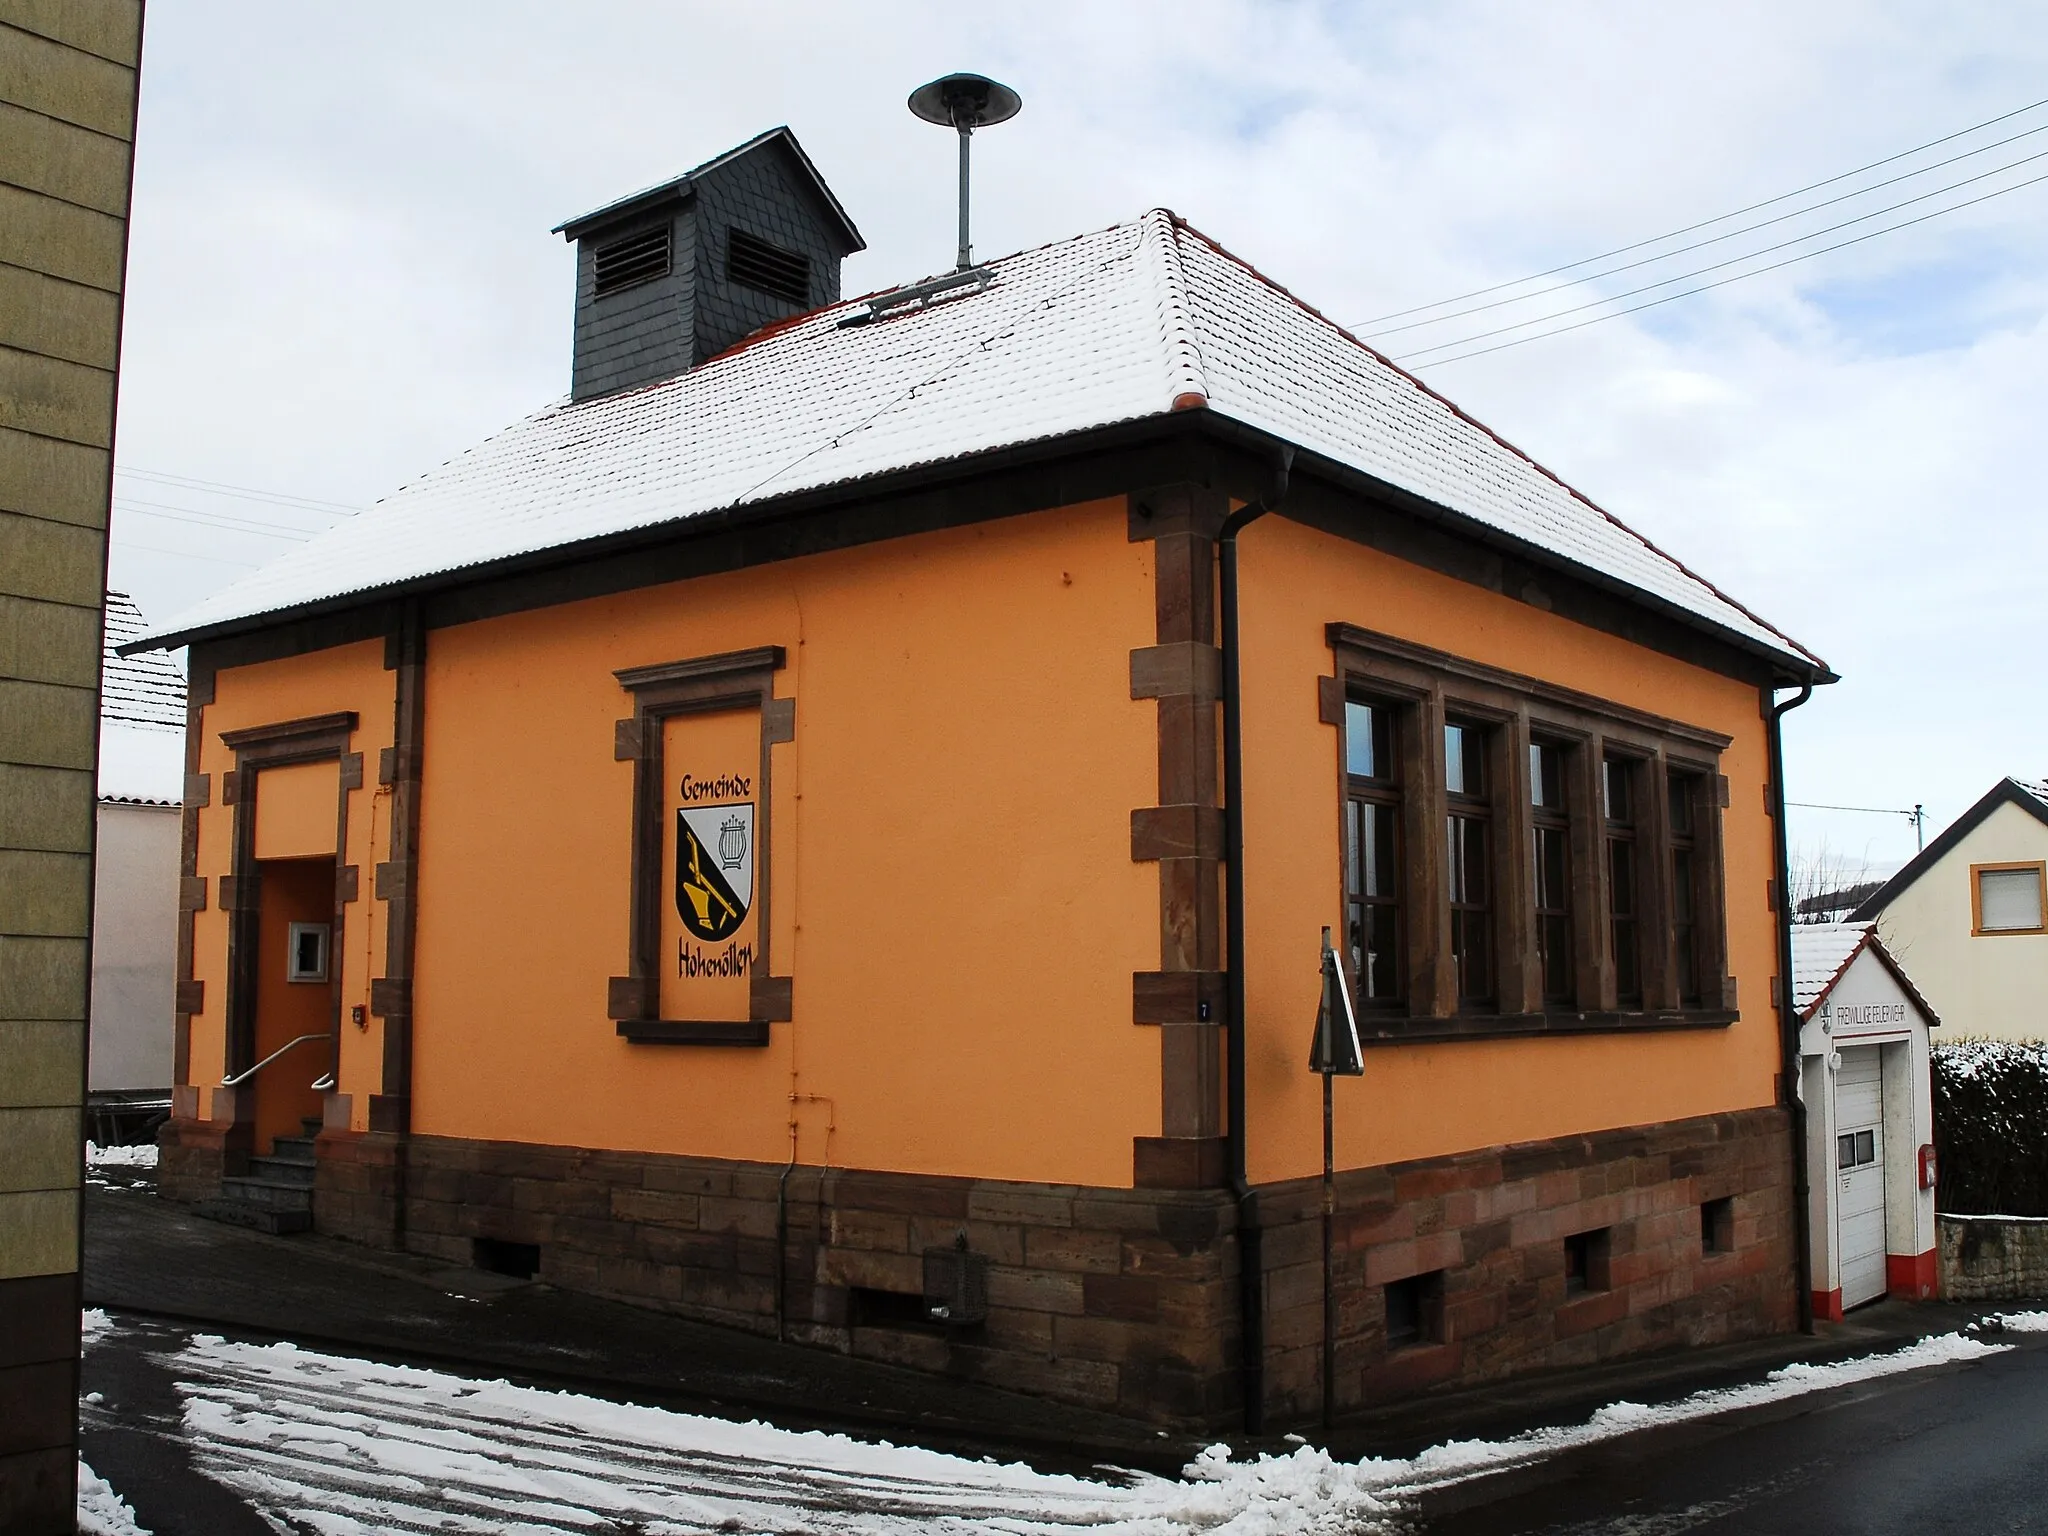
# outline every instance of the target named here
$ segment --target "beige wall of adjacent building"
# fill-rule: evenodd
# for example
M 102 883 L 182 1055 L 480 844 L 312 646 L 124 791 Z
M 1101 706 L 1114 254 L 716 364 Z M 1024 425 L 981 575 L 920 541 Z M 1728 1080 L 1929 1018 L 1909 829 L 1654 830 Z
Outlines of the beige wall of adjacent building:
M 76 1273 L 79 1249 L 79 1120 L 85 1062 L 95 800 L 94 774 L 104 559 L 142 10 L 139 0 L 0 0 L 0 1301 L 15 1317 L 44 1319 L 55 1278 Z M 18 1428 L 0 1425 L 0 1525 L 22 1532 L 70 1529 L 72 1446 L 23 1443 Z M 0 1372 L 21 1373 L 14 1391 L 76 1391 L 62 1364 L 64 1325 L 56 1313 L 10 1344 Z M 30 1414 L 38 1423 L 69 1422 L 68 1412 Z M 75 1355 L 76 1299 L 71 1304 L 69 1355 Z
M 2048 1039 L 2048 933 L 1973 934 L 1972 865 L 2048 861 L 2048 827 L 2015 804 L 2003 803 L 1883 909 L 1878 930 L 1943 1021 L 1943 1039 L 1979 1036 L 2014 1039 Z
M 102 800 L 99 806 L 94 901 L 89 1089 L 93 1093 L 151 1090 L 167 1094 L 172 1083 L 181 817 L 180 806 Z

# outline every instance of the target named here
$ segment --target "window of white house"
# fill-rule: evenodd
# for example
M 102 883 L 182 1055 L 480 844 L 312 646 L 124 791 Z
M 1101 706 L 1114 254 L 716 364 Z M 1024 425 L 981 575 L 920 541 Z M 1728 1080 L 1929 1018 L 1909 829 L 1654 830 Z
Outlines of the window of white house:
M 2044 862 L 1972 865 L 1973 931 L 1978 934 L 2038 933 L 2044 930 L 2044 911 L 2048 911 L 2048 890 L 2044 890 Z

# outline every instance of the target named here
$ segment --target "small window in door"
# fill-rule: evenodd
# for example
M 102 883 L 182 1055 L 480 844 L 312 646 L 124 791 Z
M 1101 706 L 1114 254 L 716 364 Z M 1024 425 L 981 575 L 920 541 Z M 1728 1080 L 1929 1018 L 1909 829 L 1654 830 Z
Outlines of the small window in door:
M 325 924 L 293 923 L 289 925 L 289 944 L 287 980 L 294 983 L 325 983 L 328 979 L 329 926 Z
M 1872 1164 L 1876 1159 L 1874 1130 L 1864 1130 L 1838 1135 L 1838 1167 L 1845 1170 Z

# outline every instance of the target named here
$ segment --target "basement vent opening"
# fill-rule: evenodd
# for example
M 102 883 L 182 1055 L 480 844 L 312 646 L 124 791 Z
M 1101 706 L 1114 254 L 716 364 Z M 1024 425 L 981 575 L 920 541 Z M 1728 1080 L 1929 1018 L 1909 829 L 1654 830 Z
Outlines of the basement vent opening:
M 810 264 L 807 256 L 785 250 L 735 227 L 729 227 L 727 233 L 726 275 L 728 280 L 774 296 L 801 307 L 811 305 Z
M 598 247 L 594 257 L 595 269 L 594 296 L 599 298 L 667 275 L 671 268 L 671 227 L 666 226 Z
M 855 1328 L 909 1330 L 928 1330 L 939 1326 L 928 1314 L 922 1296 L 854 1286 L 849 1293 L 849 1325 Z
M 473 1267 L 492 1273 L 523 1279 L 532 1279 L 538 1272 L 540 1265 L 540 1253 L 538 1244 L 512 1242 L 481 1237 L 473 1239 Z

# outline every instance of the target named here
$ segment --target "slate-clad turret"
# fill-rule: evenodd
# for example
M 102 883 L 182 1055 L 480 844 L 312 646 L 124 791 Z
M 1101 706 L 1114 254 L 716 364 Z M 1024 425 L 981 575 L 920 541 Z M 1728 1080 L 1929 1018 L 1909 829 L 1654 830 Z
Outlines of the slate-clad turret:
M 838 300 L 843 258 L 865 248 L 863 239 L 789 130 L 780 126 L 670 181 L 568 221 L 556 230 L 578 245 L 572 397 L 581 400 L 676 376 L 766 325 Z

